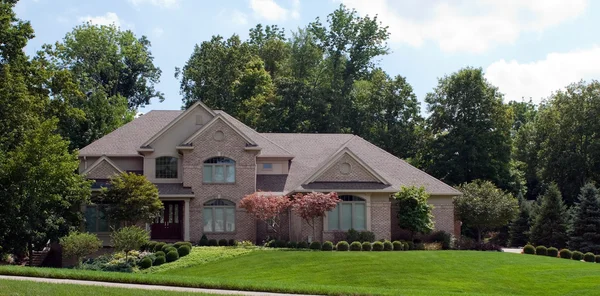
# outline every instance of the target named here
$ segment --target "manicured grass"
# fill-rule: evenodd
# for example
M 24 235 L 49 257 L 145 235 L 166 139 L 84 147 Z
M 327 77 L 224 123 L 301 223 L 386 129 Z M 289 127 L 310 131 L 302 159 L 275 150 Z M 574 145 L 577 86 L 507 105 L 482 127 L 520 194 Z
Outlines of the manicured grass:
M 246 254 L 253 251 L 253 249 L 220 247 L 194 247 L 188 255 L 180 258 L 180 259 L 174 262 L 158 266 L 154 266 L 148 269 L 139 272 L 146 273 L 166 272 L 166 271 L 204 264 L 210 262 L 231 258 Z
M 13 267 L 0 267 L 0 274 L 9 274 L 140 283 L 247 290 L 340 295 L 500 295 L 598 295 L 600 288 L 600 264 L 579 262 L 572 260 L 526 255 L 491 252 L 455 251 L 364 252 L 278 251 L 257 250 L 227 258 L 178 269 L 158 270 L 148 274 L 129 274 L 73 270 Z
M 169 291 L 146 290 L 144 289 L 132 289 L 82 285 L 66 284 L 45 283 L 16 280 L 6 280 L 0 279 L 0 295 L 8 295 L 15 296 L 28 295 L 35 296 L 39 295 L 54 296 L 102 295 L 147 296 L 206 296 L 215 294 L 177 292 Z

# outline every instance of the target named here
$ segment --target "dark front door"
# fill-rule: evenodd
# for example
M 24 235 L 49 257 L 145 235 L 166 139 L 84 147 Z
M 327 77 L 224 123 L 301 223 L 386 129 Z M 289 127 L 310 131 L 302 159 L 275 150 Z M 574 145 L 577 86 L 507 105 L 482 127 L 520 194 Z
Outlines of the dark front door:
M 151 238 L 160 240 L 161 239 L 169 239 L 178 240 L 182 239 L 183 227 L 183 201 L 163 201 L 164 206 L 164 210 L 161 217 L 156 218 L 151 227 Z

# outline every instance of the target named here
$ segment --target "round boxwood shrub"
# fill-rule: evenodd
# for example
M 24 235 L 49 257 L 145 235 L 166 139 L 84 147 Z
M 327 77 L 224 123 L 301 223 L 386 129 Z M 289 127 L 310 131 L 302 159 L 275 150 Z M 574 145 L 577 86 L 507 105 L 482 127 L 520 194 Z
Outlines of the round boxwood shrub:
M 363 242 L 362 245 L 362 250 L 365 251 L 370 251 L 372 250 L 372 246 L 371 242 Z
M 218 242 L 218 246 L 226 246 L 228 245 L 228 241 L 225 239 L 220 239 Z
M 198 243 L 198 246 L 208 246 L 208 239 L 206 235 L 204 233 Z
M 294 241 L 289 241 L 287 244 L 287 248 L 293 248 L 293 249 L 297 248 L 297 243 Z
M 577 261 L 581 261 L 583 258 L 583 253 L 579 251 L 574 251 L 572 254 L 572 259 Z
M 177 248 L 178 249 L 183 245 L 188 245 L 191 250 L 192 244 L 191 242 L 178 242 L 174 244 L 173 243 L 173 247 Z
M 307 242 L 305 241 L 301 241 L 297 243 L 297 248 L 300 249 L 307 249 L 309 246 Z
M 547 256 L 554 257 L 558 257 L 558 249 L 554 247 L 551 247 L 547 249 Z
M 154 261 L 153 264 L 155 266 L 159 266 L 165 263 L 166 261 L 165 256 L 157 256 Z
M 228 245 L 231 246 L 236 246 L 237 244 L 236 240 L 232 239 L 228 240 Z
M 524 254 L 533 254 L 533 256 L 536 252 L 536 251 L 535 247 L 530 244 L 528 244 L 524 246 L 523 251 Z
M 372 244 L 372 250 L 375 251 L 383 251 L 384 249 L 384 245 L 381 241 L 377 241 Z
M 362 250 L 362 246 L 360 242 L 359 241 L 355 241 L 351 243 L 349 249 L 351 251 L 360 251 Z
M 392 242 L 393 250 L 396 251 L 400 251 L 404 250 L 404 244 L 403 246 L 402 242 L 398 241 L 394 241 Z
M 152 252 L 153 252 L 155 247 L 157 243 L 158 242 L 152 241 L 151 241 L 147 244 L 146 249 L 147 251 Z
M 218 241 L 215 239 L 209 239 L 208 242 L 208 246 L 218 246 Z
M 559 257 L 565 259 L 571 259 L 572 257 L 572 252 L 570 250 L 566 249 L 561 249 L 559 252 Z
M 326 241 L 322 244 L 321 249 L 321 250 L 326 251 L 332 251 L 333 249 L 333 243 L 330 241 Z
M 317 241 L 314 241 L 310 244 L 309 248 L 312 250 L 321 250 L 321 243 Z
M 413 241 L 406 241 L 406 246 L 408 246 L 404 249 L 407 250 L 415 250 L 415 245 Z
M 348 242 L 344 241 L 339 241 L 336 245 L 337 252 L 338 251 L 347 251 L 349 250 L 349 246 Z
M 600 255 L 596 255 L 595 257 L 595 261 L 596 263 L 600 263 Z
M 179 255 L 176 250 L 173 250 L 167 253 L 165 258 L 167 262 L 173 262 L 179 259 Z
M 156 251 L 158 252 L 154 252 L 154 255 L 157 257 L 161 256 L 164 257 L 166 256 L 166 253 L 162 251 Z
M 535 251 L 536 255 L 545 256 L 547 255 L 547 248 L 545 246 L 541 245 L 539 246 L 537 246 Z
M 595 262 L 595 255 L 592 253 L 590 252 L 588 252 L 584 254 L 583 258 L 585 262 L 593 262 L 591 263 Z
M 165 244 L 166 243 L 158 242 L 153 249 L 153 252 L 162 251 L 162 249 Z
M 183 257 L 188 255 L 190 253 L 191 249 L 188 245 L 181 245 L 177 250 L 179 257 Z
M 161 250 L 166 253 L 168 253 L 167 249 L 170 248 L 174 247 L 173 246 L 172 244 L 166 244 L 162 246 Z
M 141 269 L 146 269 L 152 266 L 152 261 L 150 257 L 144 257 L 141 261 L 140 259 L 139 265 Z
M 384 250 L 385 251 L 392 251 L 394 249 L 393 246 L 392 242 L 391 242 L 387 240 L 383 242 Z

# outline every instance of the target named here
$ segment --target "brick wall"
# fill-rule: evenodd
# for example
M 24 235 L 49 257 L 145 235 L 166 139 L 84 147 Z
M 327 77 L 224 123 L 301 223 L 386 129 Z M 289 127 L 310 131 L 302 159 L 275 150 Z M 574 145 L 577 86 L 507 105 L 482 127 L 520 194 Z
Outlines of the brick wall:
M 101 163 L 100 163 L 89 172 L 86 176 L 87 178 L 92 179 L 107 179 L 114 175 L 119 173 L 114 167 L 104 160 L 103 159 Z
M 246 141 L 230 127 L 222 121 L 218 121 L 193 141 L 194 150 L 184 152 L 183 163 L 183 178 L 184 186 L 191 187 L 196 197 L 190 201 L 190 241 L 198 241 L 204 232 L 202 212 L 204 203 L 210 200 L 219 198 L 238 203 L 244 196 L 255 192 L 255 160 L 256 152 L 245 151 Z M 236 163 L 236 179 L 234 184 L 203 184 L 203 164 L 206 159 L 219 156 L 233 159 Z M 244 210 L 236 207 L 236 230 L 232 233 L 205 233 L 209 239 L 234 239 L 240 241 L 245 240 L 256 241 L 256 220 Z M 214 139 L 214 135 L 218 130 L 224 133 L 224 139 L 219 141 Z
M 458 233 L 455 228 L 456 222 L 454 216 L 454 207 L 451 202 L 452 198 L 449 198 L 448 201 L 443 204 L 438 204 L 440 203 L 433 204 L 433 208 L 432 213 L 434 217 L 434 230 L 442 230 L 455 235 L 455 236 L 460 234 L 460 227 Z M 398 208 L 394 203 L 391 208 L 391 215 L 392 239 L 409 239 L 410 235 L 408 231 L 401 229 L 398 225 L 398 220 L 397 216 Z

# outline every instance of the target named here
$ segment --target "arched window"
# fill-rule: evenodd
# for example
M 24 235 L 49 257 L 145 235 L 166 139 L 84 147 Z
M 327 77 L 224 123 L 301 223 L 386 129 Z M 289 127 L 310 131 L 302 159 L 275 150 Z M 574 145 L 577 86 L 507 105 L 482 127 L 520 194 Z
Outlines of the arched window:
M 235 161 L 231 159 L 224 157 L 215 157 L 209 159 L 204 162 L 203 171 L 203 183 L 235 183 Z
M 169 178 L 176 179 L 178 176 L 177 170 L 178 168 L 178 159 L 174 157 L 164 156 L 166 157 L 162 157 L 156 158 L 155 163 L 155 177 L 158 179 Z
M 224 199 L 214 199 L 204 203 L 203 216 L 203 221 L 204 225 L 203 228 L 204 232 L 235 232 L 235 203 Z
M 361 230 L 366 230 L 366 201 L 359 197 L 351 195 L 342 195 L 338 197 L 342 200 L 333 210 L 328 213 L 328 230 L 339 230 L 346 231 L 350 229 Z

